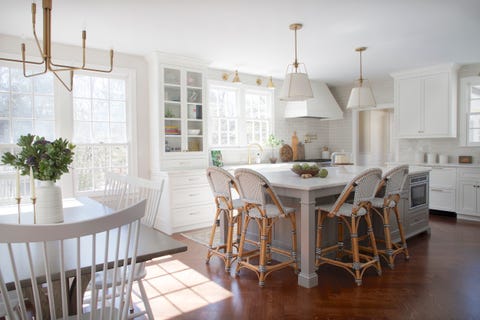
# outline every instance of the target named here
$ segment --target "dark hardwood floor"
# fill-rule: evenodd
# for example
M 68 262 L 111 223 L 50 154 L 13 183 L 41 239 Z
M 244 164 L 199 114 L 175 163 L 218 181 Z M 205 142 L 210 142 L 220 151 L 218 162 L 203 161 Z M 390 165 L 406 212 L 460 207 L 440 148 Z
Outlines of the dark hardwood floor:
M 213 258 L 208 266 L 204 261 L 206 248 L 179 235 L 173 237 L 188 244 L 188 251 L 170 258 L 182 263 L 215 284 L 222 294 L 200 307 L 177 313 L 174 318 L 183 319 L 480 319 L 480 223 L 459 221 L 451 217 L 430 215 L 431 235 L 424 233 L 413 238 L 408 241 L 411 258 L 408 262 L 401 256 L 397 256 L 395 271 L 382 264 L 384 274 L 380 277 L 372 270 L 367 271 L 362 286 L 357 288 L 351 275 L 338 268 L 323 266 L 318 270 L 319 286 L 309 289 L 297 286 L 297 278 L 292 269 L 287 269 L 273 273 L 268 277 L 264 288 L 257 287 L 258 280 L 254 273 L 244 269 L 237 278 L 224 272 L 224 263 L 218 258 Z M 181 303 L 188 304 L 193 302 L 186 297 Z M 156 286 L 163 286 L 160 281 Z

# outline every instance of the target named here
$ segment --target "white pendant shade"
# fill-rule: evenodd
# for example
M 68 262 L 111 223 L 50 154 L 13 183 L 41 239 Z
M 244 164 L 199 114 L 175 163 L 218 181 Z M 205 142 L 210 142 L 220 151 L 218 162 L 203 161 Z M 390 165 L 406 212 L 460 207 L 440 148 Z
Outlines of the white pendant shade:
M 313 94 L 312 89 L 307 73 L 295 72 L 287 73 L 285 78 L 280 96 L 280 100 L 287 101 L 303 101 L 308 99 L 313 98 Z
M 376 102 L 371 89 L 368 84 L 368 80 L 362 78 L 362 81 L 357 81 L 356 86 L 352 89 L 347 105 L 347 109 L 363 109 L 372 108 L 376 107 Z

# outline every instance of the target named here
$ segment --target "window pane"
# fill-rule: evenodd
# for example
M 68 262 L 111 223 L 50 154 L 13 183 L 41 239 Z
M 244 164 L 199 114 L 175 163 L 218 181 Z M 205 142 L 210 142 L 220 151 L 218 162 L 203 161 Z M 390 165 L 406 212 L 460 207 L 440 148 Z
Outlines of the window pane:
M 32 118 L 33 116 L 32 111 L 33 113 L 32 106 L 32 99 L 31 95 L 19 94 L 13 94 L 12 97 L 12 117 L 17 117 Z
M 9 68 L 5 67 L 0 67 L 0 91 L 9 91 L 10 87 L 10 77 Z
M 126 125 L 123 123 L 111 123 L 110 128 L 110 133 L 111 141 L 114 142 L 126 142 Z
M 120 122 L 125 122 L 126 120 L 126 106 L 124 101 L 112 101 L 110 104 L 111 115 L 110 118 L 111 121 Z
M 109 141 L 109 126 L 108 122 L 96 122 L 94 123 L 93 124 L 93 137 L 94 141 L 99 142 L 105 142 Z
M 128 163 L 128 158 L 127 147 L 125 146 L 114 146 L 112 147 L 111 158 L 111 163 L 112 167 L 126 167 Z
M 126 91 L 125 84 L 126 86 L 126 81 L 122 79 L 110 79 L 110 99 L 115 100 L 124 100 L 126 99 L 125 95 Z
M 469 98 L 474 99 L 480 99 L 480 85 L 476 85 L 478 86 L 472 86 L 471 89 L 471 97 Z
M 92 166 L 93 154 L 93 149 L 91 146 L 77 145 L 75 149 L 75 155 L 74 159 L 75 161 L 75 169 L 82 168 L 88 168 Z
M 101 146 L 94 146 L 93 149 L 93 167 L 100 168 L 105 168 L 108 166 L 109 162 L 109 151 L 110 147 L 103 145 L 99 145 Z
M 109 113 L 108 102 L 104 100 L 93 100 L 93 120 L 100 121 L 108 121 L 109 119 Z
M 55 130 L 55 122 L 53 121 L 36 121 L 35 124 L 35 134 L 45 137 L 47 140 L 51 141 L 55 139 L 55 134 L 54 136 Z
M 26 93 L 31 93 L 32 89 L 31 78 L 27 78 L 23 76 L 23 71 L 19 69 L 10 69 L 11 71 L 11 91 L 13 92 Z
M 470 103 L 470 112 L 474 113 L 476 112 L 480 112 L 480 99 L 476 100 L 471 100 Z
M 35 96 L 35 117 L 38 119 L 43 119 L 54 120 L 54 100 L 53 96 Z
M 473 114 L 475 115 L 470 115 L 469 126 L 471 128 L 480 128 L 480 114 Z
M 0 144 L 7 144 L 12 142 L 10 139 L 10 135 L 9 131 L 10 127 L 10 121 L 8 120 L 0 120 Z
M 79 191 L 92 191 L 93 189 L 93 182 L 91 170 L 78 170 L 76 171 L 77 189 Z
M 86 76 L 76 75 L 74 80 L 73 95 L 75 97 L 80 98 L 90 98 L 91 96 L 91 90 L 90 77 Z
M 10 95 L 7 93 L 0 93 L 0 117 L 9 117 L 9 105 Z
M 53 95 L 54 91 L 53 86 L 54 86 L 53 77 L 52 73 L 46 73 L 46 74 L 34 77 L 33 76 L 34 84 L 34 89 L 36 94 L 46 94 Z
M 33 133 L 33 121 L 31 120 L 13 120 L 13 140 L 16 144 L 21 135 L 25 135 L 29 133 Z
M 74 99 L 73 103 L 74 113 L 74 120 L 79 120 L 86 121 L 91 120 L 91 100 L 85 99 Z
M 74 139 L 75 143 L 87 143 L 92 141 L 90 126 L 90 122 L 76 122 L 74 128 Z
M 105 175 L 105 170 L 101 169 L 99 170 L 94 170 L 93 172 L 94 190 L 104 190 L 105 186 L 105 179 L 106 173 Z
M 470 129 L 469 132 L 469 141 L 472 142 L 480 142 L 480 129 Z
M 93 77 L 92 79 L 93 83 L 93 92 L 92 96 L 93 98 L 104 99 L 108 99 L 108 79 L 104 78 Z

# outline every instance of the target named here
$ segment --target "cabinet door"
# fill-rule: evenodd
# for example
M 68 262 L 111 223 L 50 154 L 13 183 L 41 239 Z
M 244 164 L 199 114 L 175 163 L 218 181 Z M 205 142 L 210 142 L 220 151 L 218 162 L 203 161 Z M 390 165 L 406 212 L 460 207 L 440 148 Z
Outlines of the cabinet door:
M 396 86 L 397 91 L 396 95 L 397 101 L 396 108 L 396 112 L 398 112 L 398 131 L 399 137 L 414 137 L 423 134 L 423 109 L 421 95 L 421 78 L 412 78 L 410 79 L 398 79 Z
M 430 76 L 424 79 L 424 134 L 430 136 L 448 136 L 450 132 L 450 119 L 451 115 L 450 112 L 449 93 L 450 95 L 449 86 L 449 73 L 441 73 L 439 74 Z
M 459 213 L 463 214 L 478 215 L 477 210 L 477 196 L 478 190 L 476 182 L 466 181 L 459 181 L 459 204 L 458 202 L 459 209 Z

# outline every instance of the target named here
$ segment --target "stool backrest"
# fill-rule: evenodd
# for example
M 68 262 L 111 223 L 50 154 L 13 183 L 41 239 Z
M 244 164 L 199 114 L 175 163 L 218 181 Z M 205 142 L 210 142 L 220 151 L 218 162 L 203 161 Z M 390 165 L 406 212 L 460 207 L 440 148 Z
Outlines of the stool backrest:
M 246 203 L 254 204 L 262 207 L 269 203 L 276 204 L 278 208 L 282 211 L 283 205 L 275 191 L 266 177 L 256 171 L 245 168 L 240 168 L 235 170 L 235 177 L 237 181 L 241 199 Z
M 408 174 L 409 170 L 409 165 L 402 165 L 394 168 L 388 171 L 383 175 L 382 179 L 385 186 L 385 193 L 384 197 L 388 197 L 392 195 L 396 195 L 401 193 L 407 179 Z
M 345 187 L 333 206 L 333 212 L 336 213 L 343 204 L 348 198 L 353 191 L 354 195 L 353 206 L 356 210 L 362 203 L 371 201 L 375 195 L 378 185 L 381 181 L 382 174 L 382 170 L 378 168 L 371 168 L 373 169 L 368 169 L 353 178 Z
M 212 192 L 217 201 L 220 207 L 228 206 L 232 206 L 232 199 L 233 201 L 232 192 L 232 188 L 236 191 L 237 187 L 234 176 L 224 169 L 217 167 L 209 167 L 206 171 L 207 179 L 209 183 Z
M 70 294 L 68 278 L 76 278 L 76 313 L 82 319 L 83 307 L 82 281 L 89 281 L 95 284 L 96 272 L 101 272 L 106 279 L 108 269 L 112 270 L 114 289 L 126 293 L 118 296 L 112 295 L 110 303 L 106 304 L 108 287 L 104 286 L 102 299 L 97 301 L 97 294 L 93 285 L 92 297 L 89 308 L 93 318 L 110 319 L 127 319 L 136 261 L 140 226 L 140 220 L 145 212 L 145 200 L 127 209 L 93 219 L 70 223 L 41 225 L 0 224 L 0 251 L 2 255 L 0 263 L 0 300 L 3 300 L 9 319 L 17 319 L 16 314 L 22 319 L 28 319 L 25 302 L 27 287 L 31 288 L 36 320 L 48 316 L 52 319 L 68 319 Z M 48 308 L 41 303 L 43 294 L 47 294 Z M 16 297 L 7 294 L 9 290 L 15 290 Z M 19 306 L 18 311 L 12 308 L 17 302 Z M 53 281 L 60 281 L 59 286 Z

